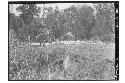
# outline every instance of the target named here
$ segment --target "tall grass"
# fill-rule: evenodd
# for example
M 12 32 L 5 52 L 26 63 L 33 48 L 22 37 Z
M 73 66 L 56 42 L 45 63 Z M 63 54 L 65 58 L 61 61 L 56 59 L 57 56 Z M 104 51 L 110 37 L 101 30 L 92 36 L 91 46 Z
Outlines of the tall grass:
M 110 74 L 114 73 L 113 68 L 115 67 L 111 64 L 114 64 L 114 53 L 115 51 L 113 45 L 110 44 L 110 46 L 106 44 L 92 43 L 81 43 L 77 44 L 73 43 L 69 44 L 59 43 L 55 43 L 55 44 L 44 46 L 46 47 L 42 47 L 40 46 L 23 44 L 17 45 L 12 48 L 12 45 L 9 46 L 9 80 L 88 80 L 97 79 L 97 80 L 109 78 L 105 76 L 109 71 L 110 73 Z M 114 79 L 114 74 L 108 80 L 110 80 Z M 97 66 L 97 69 L 100 68 L 98 71 L 95 71 L 95 69 Z M 100 63 L 101 65 L 96 64 L 96 63 Z M 15 45 L 15 43 L 11 43 L 14 45 Z M 105 62 L 105 64 L 103 63 L 100 62 Z M 107 76 L 111 76 L 112 75 L 107 75 Z M 65 65 L 68 64 L 68 66 Z M 95 67 L 93 66 L 94 64 L 95 66 Z M 68 60 L 67 58 L 68 55 Z M 91 73 L 94 72 L 96 73 Z M 97 76 L 96 74 L 97 72 Z

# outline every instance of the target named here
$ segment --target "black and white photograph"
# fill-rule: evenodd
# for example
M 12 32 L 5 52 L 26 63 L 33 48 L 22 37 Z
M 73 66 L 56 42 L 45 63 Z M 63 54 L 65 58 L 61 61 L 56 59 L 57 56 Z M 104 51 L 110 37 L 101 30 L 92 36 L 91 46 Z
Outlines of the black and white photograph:
M 118 81 L 119 79 L 119 1 L 8 1 L 8 81 Z

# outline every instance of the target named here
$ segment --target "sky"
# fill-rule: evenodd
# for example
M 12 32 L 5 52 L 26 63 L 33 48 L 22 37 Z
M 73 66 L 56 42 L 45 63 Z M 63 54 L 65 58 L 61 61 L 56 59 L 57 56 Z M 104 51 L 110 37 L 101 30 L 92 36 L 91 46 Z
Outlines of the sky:
M 46 4 L 45 3 L 45 7 L 51 7 L 56 8 L 56 6 L 61 10 L 65 9 L 73 5 L 77 6 L 82 5 L 84 4 L 82 3 L 56 3 L 52 4 Z M 9 7 L 11 12 L 15 13 L 17 17 L 20 13 L 16 11 L 16 8 L 22 5 L 20 4 L 12 4 L 14 5 L 10 5 L 10 7 Z M 95 11 L 94 13 L 96 13 L 96 11 L 95 9 L 93 4 L 91 3 L 86 3 L 86 5 L 91 6 Z M 41 11 L 42 10 L 42 9 L 44 6 L 43 4 L 37 4 L 38 7 L 41 7 Z M 42 16 L 42 12 L 41 12 L 40 17 Z
M 56 3 L 52 4 L 45 4 L 46 7 L 50 7 L 50 6 L 54 8 L 55 8 L 57 5 L 59 9 L 64 9 L 70 7 L 70 6 L 76 4 L 74 3 Z M 43 6 L 41 5 L 39 4 L 39 6 Z

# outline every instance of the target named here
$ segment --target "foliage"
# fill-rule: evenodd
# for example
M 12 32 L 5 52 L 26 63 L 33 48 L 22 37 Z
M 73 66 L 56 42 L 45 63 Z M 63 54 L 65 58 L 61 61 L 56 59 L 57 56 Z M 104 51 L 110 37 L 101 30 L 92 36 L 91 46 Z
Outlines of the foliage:
M 26 25 L 29 25 L 30 23 L 34 18 L 36 15 L 38 18 L 38 14 L 40 11 L 39 7 L 38 9 L 37 6 L 34 4 L 23 4 L 23 5 L 18 7 L 17 9 L 20 13 L 21 12 L 23 13 L 20 15 Z
M 99 35 L 97 36 L 101 38 L 100 40 L 104 42 L 106 42 L 102 40 L 102 39 L 106 40 L 105 39 L 105 37 L 103 36 L 108 35 L 108 37 L 111 37 L 107 40 L 105 41 L 107 41 L 113 42 L 109 39 L 112 38 L 111 34 L 114 34 L 114 30 L 115 30 L 114 26 L 115 22 L 115 15 L 114 8 L 114 4 L 110 3 L 112 4 L 105 4 L 107 3 L 103 4 L 101 3 L 99 4 L 98 4 L 95 6 L 97 11 L 96 16 L 96 26 L 97 27 L 93 28 L 92 34 L 93 32 L 93 36 L 95 36 Z
M 41 9 L 34 4 L 24 4 L 21 6 L 17 7 L 17 11 L 21 12 L 21 13 L 18 18 L 19 18 L 19 22 L 20 21 L 18 24 L 20 23 L 20 26 L 16 27 L 14 25 L 15 28 L 19 28 L 18 32 L 19 34 L 19 38 L 21 42 L 32 42 L 36 41 L 36 37 L 38 34 L 37 35 L 37 30 L 41 27 L 40 22 L 39 24 L 38 20 L 36 20 L 39 16 L 40 10 Z M 30 41 L 28 37 L 28 35 L 30 37 Z
M 39 36 L 45 36 L 39 31 L 43 31 L 47 32 L 43 29 L 49 30 L 51 34 L 47 35 L 45 38 L 46 42 L 54 41 L 55 39 L 59 39 L 63 38 L 66 34 L 67 32 L 71 32 L 74 36 L 76 41 L 77 40 L 94 40 L 92 39 L 98 37 L 97 39 L 104 42 L 107 41 L 113 42 L 112 41 L 108 39 L 112 38 L 112 35 L 110 34 L 115 34 L 114 31 L 115 31 L 114 28 L 115 20 L 114 4 L 107 3 L 101 4 L 103 3 L 96 3 L 98 4 L 94 4 L 95 9 L 94 10 L 91 6 L 83 5 L 77 7 L 73 5 L 73 6 L 70 7 L 63 10 L 63 11 L 58 9 L 58 7 L 57 6 L 54 10 L 52 7 L 44 7 L 42 12 L 43 12 L 42 18 L 39 17 L 40 10 L 39 6 L 38 8 L 35 4 L 23 4 L 23 5 L 18 7 L 17 10 L 21 12 L 22 12 L 19 17 L 17 17 L 13 14 L 10 13 L 10 28 L 14 28 L 15 31 L 18 37 L 19 34 L 19 38 L 21 42 L 21 40 L 28 41 L 30 36 L 30 42 L 39 42 L 37 39 L 39 39 L 41 40 L 40 42 L 44 42 L 44 38 L 42 41 L 41 39 L 43 37 L 39 38 Z M 106 35 L 110 38 L 105 40 L 105 36 Z M 96 13 L 95 11 L 96 9 Z M 46 32 L 45 34 L 47 34 Z

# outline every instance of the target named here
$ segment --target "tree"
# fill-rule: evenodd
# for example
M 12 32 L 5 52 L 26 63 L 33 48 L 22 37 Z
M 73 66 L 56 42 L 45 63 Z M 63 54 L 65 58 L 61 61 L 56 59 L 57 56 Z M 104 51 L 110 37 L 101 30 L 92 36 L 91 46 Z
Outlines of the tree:
M 34 4 L 23 4 L 23 5 L 18 7 L 17 10 L 23 13 L 19 16 L 23 19 L 23 20 L 26 25 L 30 25 L 31 21 L 35 18 L 33 17 L 39 17 L 40 9 L 41 8 L 36 8 L 38 7 Z
M 81 26 L 83 27 L 80 27 L 85 29 L 83 30 L 85 35 L 85 38 L 89 40 L 91 37 L 91 33 L 93 26 L 94 28 L 94 23 L 95 19 L 93 14 L 94 10 L 93 8 L 89 6 L 84 6 L 84 5 L 80 7 L 79 10 L 79 14 L 78 18 Z
M 9 11 L 9 30 L 12 29 L 13 29 L 17 37 L 18 38 L 19 38 L 19 34 L 20 32 L 19 31 L 20 29 L 25 27 L 25 24 L 23 23 L 21 18 L 17 16 L 13 13 L 10 13 Z
M 56 7 L 56 9 L 53 10 L 53 8 L 52 7 L 46 8 L 43 10 L 47 12 L 46 14 L 45 13 L 42 19 L 43 19 L 43 25 L 45 25 L 49 32 L 51 32 L 49 34 L 50 35 L 49 37 L 50 37 L 49 39 L 51 38 L 51 40 L 53 40 L 54 41 L 54 37 L 55 37 L 55 39 L 58 39 L 61 35 L 63 30 L 62 24 L 61 26 L 60 19 L 59 18 L 61 17 L 59 15 L 60 14 L 60 11 L 58 10 L 58 7 Z M 51 37 L 50 36 L 51 36 Z M 53 37 L 54 36 L 54 37 Z
M 90 39 L 92 34 L 91 35 L 92 27 L 93 29 L 95 22 L 94 24 L 95 18 L 93 14 L 94 10 L 92 7 L 84 5 L 78 7 L 72 6 L 64 10 L 64 12 L 66 19 L 66 23 L 65 23 L 67 28 L 73 33 L 74 36 L 75 34 L 75 39 L 83 40 L 84 39 Z
M 96 20 L 94 21 L 96 21 L 96 25 L 93 29 L 92 31 L 93 37 L 98 35 L 99 39 L 102 39 L 100 40 L 104 42 L 107 41 L 113 41 L 109 39 L 113 39 L 112 38 L 111 34 L 114 34 L 114 29 L 115 21 L 115 17 L 114 4 L 110 3 L 98 3 L 95 7 L 97 11 L 95 15 Z
M 34 19 L 39 17 L 40 9 L 40 8 L 35 5 L 37 4 L 24 4 L 21 6 L 17 7 L 17 10 L 22 13 L 20 15 L 19 17 L 24 21 L 22 22 L 26 25 L 24 29 L 26 30 L 28 31 L 26 31 L 28 35 L 25 36 L 30 36 L 31 41 L 30 39 L 30 41 L 32 42 L 36 41 L 36 37 L 37 33 L 36 35 L 39 26 L 36 25 L 40 24 Z

